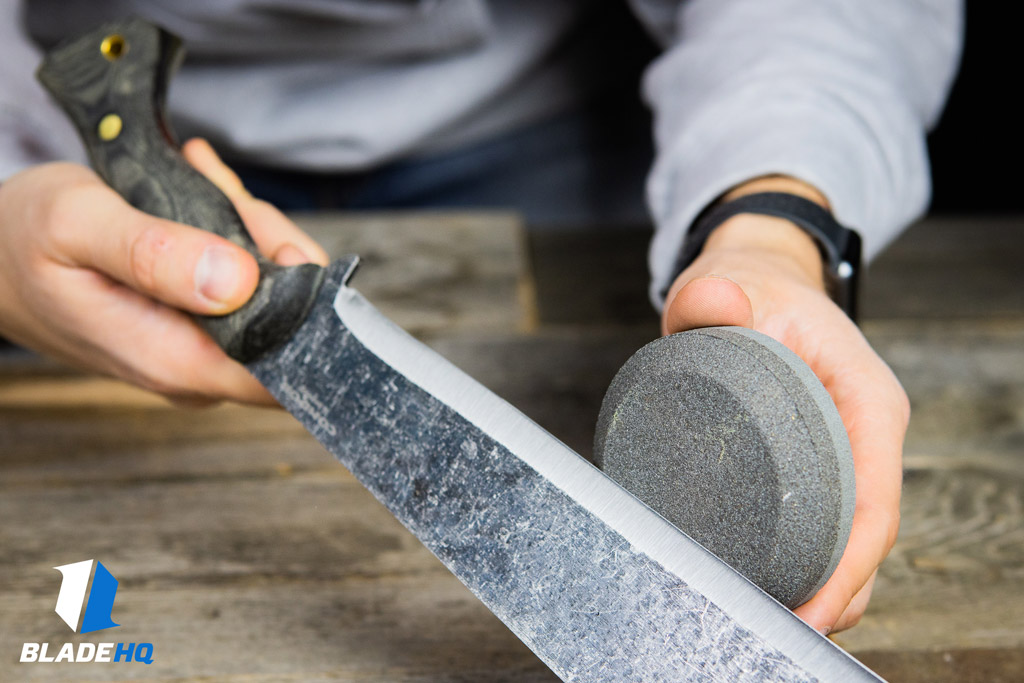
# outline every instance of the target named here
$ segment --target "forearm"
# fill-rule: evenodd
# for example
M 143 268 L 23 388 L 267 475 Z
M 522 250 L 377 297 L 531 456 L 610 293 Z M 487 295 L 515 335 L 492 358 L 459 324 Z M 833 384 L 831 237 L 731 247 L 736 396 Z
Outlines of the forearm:
M 959 1 L 939 0 L 929 3 L 787 1 L 767 4 L 749 0 L 691 0 L 678 12 L 678 39 L 646 75 L 645 91 L 656 112 L 658 159 L 649 184 L 649 197 L 658 230 L 651 251 L 653 294 L 664 290 L 683 236 L 698 214 L 731 187 L 756 177 L 782 174 L 801 179 L 819 190 L 840 222 L 860 232 L 869 258 L 925 208 L 930 190 L 924 131 L 937 117 L 957 63 L 960 25 Z

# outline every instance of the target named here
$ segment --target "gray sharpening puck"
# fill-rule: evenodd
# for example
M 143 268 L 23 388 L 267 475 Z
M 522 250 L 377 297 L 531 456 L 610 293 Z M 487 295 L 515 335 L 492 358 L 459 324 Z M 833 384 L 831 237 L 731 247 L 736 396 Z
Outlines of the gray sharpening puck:
M 783 604 L 793 609 L 813 596 L 831 576 L 845 548 L 851 528 L 855 499 L 853 463 L 847 434 L 830 396 L 810 368 L 785 346 L 762 334 L 736 326 L 694 330 L 658 339 L 639 350 L 617 373 L 604 399 L 595 436 L 595 461 L 609 476 Z

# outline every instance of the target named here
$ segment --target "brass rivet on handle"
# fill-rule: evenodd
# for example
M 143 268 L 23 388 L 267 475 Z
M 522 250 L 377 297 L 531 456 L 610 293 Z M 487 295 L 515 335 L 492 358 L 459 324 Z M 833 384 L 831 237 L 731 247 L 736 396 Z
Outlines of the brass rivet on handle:
M 118 137 L 122 129 L 123 125 L 122 119 L 116 114 L 111 113 L 104 116 L 101 120 L 98 126 L 98 134 L 101 139 L 105 141 L 111 141 Z
M 127 51 L 127 44 L 123 36 L 115 33 L 104 38 L 100 46 L 100 51 L 107 60 L 114 61 L 121 57 Z

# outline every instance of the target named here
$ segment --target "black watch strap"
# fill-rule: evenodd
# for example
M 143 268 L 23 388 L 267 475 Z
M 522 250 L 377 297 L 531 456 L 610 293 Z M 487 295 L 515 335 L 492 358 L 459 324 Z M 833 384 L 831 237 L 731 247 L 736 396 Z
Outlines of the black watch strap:
M 749 213 L 775 216 L 792 222 L 814 238 L 821 251 L 825 267 L 825 280 L 831 297 L 852 319 L 856 320 L 857 304 L 857 282 L 861 264 L 861 238 L 856 232 L 839 224 L 829 211 L 812 201 L 787 193 L 766 192 L 746 195 L 724 203 L 713 205 L 700 215 L 687 235 L 669 283 L 673 282 L 698 256 L 711 232 L 728 219 L 738 214 Z

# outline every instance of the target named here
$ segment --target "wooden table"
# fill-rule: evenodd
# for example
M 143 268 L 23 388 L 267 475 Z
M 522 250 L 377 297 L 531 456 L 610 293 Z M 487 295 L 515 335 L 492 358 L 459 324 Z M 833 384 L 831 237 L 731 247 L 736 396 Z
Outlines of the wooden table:
M 554 676 L 285 413 L 227 405 L 205 410 L 184 410 L 111 380 L 84 375 L 31 356 L 7 353 L 0 363 L 0 680 L 435 681 L 554 681 Z M 907 440 L 902 532 L 897 546 L 881 570 L 871 608 L 859 626 L 834 639 L 893 681 L 1008 681 L 1024 679 L 1024 299 L 1024 233 L 1021 221 L 945 220 L 915 227 L 878 261 L 865 292 L 865 333 L 902 379 L 913 401 L 914 417 Z M 493 214 L 407 216 L 299 216 L 299 220 L 337 253 L 354 250 L 366 257 L 356 285 L 390 315 L 585 455 L 603 391 L 619 364 L 658 331 L 644 295 L 643 230 L 526 234 L 512 216 Z M 70 631 L 53 611 L 61 578 L 54 566 L 95 558 L 120 580 L 113 615 L 120 628 L 83 635 Z M 154 644 L 153 664 L 20 664 L 23 642 L 145 642 Z

